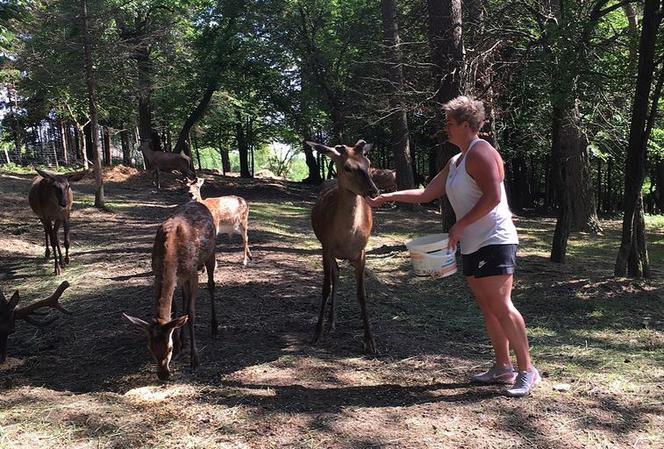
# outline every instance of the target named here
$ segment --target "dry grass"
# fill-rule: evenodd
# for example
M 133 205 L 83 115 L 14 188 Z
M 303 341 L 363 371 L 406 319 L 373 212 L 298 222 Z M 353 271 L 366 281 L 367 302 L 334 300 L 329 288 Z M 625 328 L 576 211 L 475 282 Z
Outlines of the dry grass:
M 310 345 L 320 295 L 321 265 L 318 246 L 310 230 L 308 216 L 314 193 L 285 182 L 223 178 L 209 174 L 203 195 L 240 194 L 251 204 L 250 244 L 256 260 L 243 270 L 240 239 L 220 239 L 216 279 L 222 334 L 215 342 L 209 335 L 208 296 L 201 288 L 197 329 L 202 366 L 192 374 L 187 368 L 187 356 L 175 362 L 175 378 L 167 384 L 158 383 L 142 337 L 121 319 L 121 310 L 148 317 L 151 309 L 150 251 L 156 225 L 187 197 L 172 181 L 162 193 L 151 190 L 149 174 L 118 168 L 104 175 L 111 213 L 94 210 L 92 180 L 76 185 L 72 235 L 72 263 L 58 279 L 43 258 L 43 234 L 26 203 L 30 176 L 0 174 L 0 287 L 7 293 L 19 288 L 23 303 L 49 295 L 64 278 L 72 284 L 61 300 L 74 314 L 41 331 L 22 323 L 10 340 L 10 362 L 0 370 L 0 448 L 458 448 L 548 448 L 663 447 L 663 420 L 664 325 L 664 229 L 650 233 L 651 255 L 656 281 L 642 282 L 611 277 L 620 223 L 606 221 L 604 236 L 574 236 L 567 265 L 559 266 L 546 261 L 554 222 L 550 219 L 520 217 L 517 221 L 522 241 L 514 300 L 528 322 L 534 359 L 546 380 L 527 400 L 510 400 L 496 387 L 477 387 L 466 383 L 466 374 L 490 363 L 490 348 L 483 333 L 482 322 L 460 274 L 439 281 L 411 277 L 403 240 L 439 229 L 436 213 L 382 209 L 375 216 L 376 227 L 368 252 L 368 284 L 371 317 L 380 355 L 366 358 L 361 352 L 362 331 L 351 272 L 343 263 L 337 330 L 316 347 Z M 557 383 L 571 384 L 567 393 L 552 390 Z

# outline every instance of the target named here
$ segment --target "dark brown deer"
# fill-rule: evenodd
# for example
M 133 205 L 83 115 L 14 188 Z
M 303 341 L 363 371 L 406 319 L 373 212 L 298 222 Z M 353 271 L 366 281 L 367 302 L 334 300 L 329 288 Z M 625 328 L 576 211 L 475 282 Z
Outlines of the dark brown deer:
M 173 354 L 173 335 L 175 330 L 188 323 L 190 341 L 190 365 L 194 370 L 199 363 L 194 331 L 195 313 L 195 304 L 198 288 L 198 271 L 205 266 L 208 277 L 208 289 L 211 299 L 212 323 L 212 334 L 216 334 L 218 328 L 214 303 L 215 237 L 215 229 L 212 215 L 205 205 L 195 202 L 189 202 L 179 207 L 172 216 L 163 222 L 158 229 L 152 251 L 152 268 L 155 276 L 154 285 L 154 317 L 150 323 L 129 315 L 123 314 L 128 320 L 146 332 L 148 336 L 148 346 L 157 364 L 157 374 L 160 380 L 167 380 L 170 376 L 169 364 Z M 186 315 L 174 319 L 175 305 L 173 301 L 174 292 L 177 285 L 181 285 Z M 176 338 L 176 352 L 179 351 L 179 338 Z
M 186 181 L 188 177 L 193 178 L 197 176 L 191 167 L 191 160 L 186 154 L 157 151 L 153 151 L 150 147 L 150 141 L 145 141 L 140 145 L 140 149 L 149 166 L 153 172 L 153 184 L 160 190 L 160 184 L 159 171 L 178 171 Z
M 318 342 L 321 336 L 327 299 L 331 295 L 328 331 L 335 328 L 335 300 L 339 277 L 338 259 L 348 260 L 355 269 L 357 295 L 364 327 L 364 347 L 367 352 L 375 354 L 375 343 L 371 330 L 367 307 L 364 281 L 365 261 L 365 250 L 372 228 L 372 211 L 362 197 L 367 196 L 374 196 L 379 193 L 369 174 L 370 161 L 366 157 L 372 146 L 360 140 L 353 146 L 338 145 L 331 147 L 312 142 L 305 142 L 315 150 L 330 157 L 335 162 L 337 173 L 337 182 L 322 191 L 313 208 L 311 217 L 314 233 L 322 245 L 324 278 L 320 311 L 314 335 L 314 343 Z
M 233 233 L 242 236 L 244 253 L 243 263 L 244 267 L 252 257 L 248 244 L 248 221 L 249 209 L 245 200 L 241 197 L 232 195 L 202 199 L 201 192 L 201 187 L 205 181 L 202 177 L 194 180 L 188 180 L 186 184 L 191 199 L 205 205 L 209 209 L 213 216 L 217 235 L 226 234 L 230 237 Z
M 73 195 L 70 184 L 80 180 L 90 172 L 86 171 L 65 175 L 57 175 L 36 169 L 39 175 L 33 181 L 28 197 L 30 206 L 42 223 L 45 234 L 45 258 L 49 260 L 52 247 L 54 258 L 54 271 L 56 275 L 60 275 L 62 269 L 69 263 L 69 254 L 70 240 L 69 235 L 70 225 L 69 221 L 73 200 Z M 65 258 L 63 259 L 57 231 L 62 224 L 64 231 Z
M 396 175 L 396 171 L 391 169 L 380 169 L 371 167 L 369 172 L 372 179 L 377 187 L 382 192 L 392 192 L 397 190 Z
M 16 309 L 19 299 L 19 293 L 17 289 L 8 301 L 0 290 L 0 365 L 6 361 L 7 353 L 7 344 L 8 338 L 15 330 L 15 324 L 16 320 L 23 320 L 35 326 L 42 327 L 52 323 L 57 317 L 41 320 L 36 319 L 32 316 L 41 314 L 36 310 L 47 307 L 53 308 L 67 314 L 71 313 L 59 304 L 59 299 L 64 291 L 70 286 L 68 282 L 64 280 L 57 288 L 51 296 L 43 300 L 38 301 L 22 308 Z

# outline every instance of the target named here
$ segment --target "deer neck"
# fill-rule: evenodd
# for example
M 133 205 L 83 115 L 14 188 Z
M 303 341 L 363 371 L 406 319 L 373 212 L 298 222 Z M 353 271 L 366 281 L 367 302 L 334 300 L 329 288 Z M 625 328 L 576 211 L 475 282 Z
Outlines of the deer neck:
M 173 230 L 170 232 L 164 232 L 164 239 L 159 246 L 154 249 L 153 258 L 153 268 L 155 272 L 154 299 L 154 319 L 162 324 L 171 320 L 171 310 L 174 292 L 177 285 L 177 233 Z
M 142 146 L 140 149 L 144 156 L 144 157 L 150 161 L 152 161 L 154 153 L 154 151 L 153 151 L 146 146 Z
M 339 186 L 338 195 L 338 199 L 336 211 L 337 219 L 340 217 L 344 220 L 349 221 L 348 226 L 353 228 L 357 227 L 357 222 L 363 220 L 364 210 L 362 197 L 347 189 Z

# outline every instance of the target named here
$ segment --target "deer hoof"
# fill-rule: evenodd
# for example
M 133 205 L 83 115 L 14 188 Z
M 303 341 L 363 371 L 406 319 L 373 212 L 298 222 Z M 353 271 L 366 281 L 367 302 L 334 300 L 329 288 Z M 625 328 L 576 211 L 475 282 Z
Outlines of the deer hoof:
M 64 260 L 65 265 L 69 265 L 70 261 L 69 256 L 66 256 Z
M 211 335 L 214 337 L 218 336 L 219 334 L 218 324 L 215 322 L 213 322 L 211 326 Z
M 193 353 L 192 355 L 191 353 L 190 367 L 192 371 L 196 369 L 199 365 L 199 360 L 198 355 L 197 353 Z
M 47 261 L 50 257 L 50 250 L 46 250 L 45 253 L 44 259 L 45 258 Z

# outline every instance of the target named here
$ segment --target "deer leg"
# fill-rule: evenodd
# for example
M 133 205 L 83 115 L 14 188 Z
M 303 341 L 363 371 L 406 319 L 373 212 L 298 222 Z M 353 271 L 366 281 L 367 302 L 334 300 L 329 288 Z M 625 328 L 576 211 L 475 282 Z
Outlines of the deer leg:
M 176 328 L 173 333 L 173 352 L 175 359 L 181 354 L 182 348 L 182 338 L 181 334 L 182 330 L 181 328 Z M 172 302 L 171 315 L 171 319 L 177 318 L 177 302 L 173 295 Z
M 371 329 L 366 302 L 366 294 L 364 282 L 365 262 L 365 256 L 364 251 L 359 259 L 351 262 L 354 266 L 357 286 L 357 298 L 360 305 L 362 319 L 364 326 L 364 345 L 365 351 L 371 354 L 376 353 L 375 345 L 375 341 L 372 334 Z
M 158 190 L 160 189 L 160 185 L 159 170 L 160 169 L 156 168 L 154 170 L 154 177 L 156 182 L 156 186 Z
M 216 315 L 215 304 L 215 298 L 214 293 L 215 289 L 214 274 L 216 262 L 214 252 L 206 262 L 206 269 L 208 276 L 208 281 L 207 285 L 210 296 L 211 308 L 211 335 L 214 336 L 218 335 L 218 323 Z
M 69 220 L 64 220 L 63 222 L 64 242 L 65 252 L 65 256 L 64 261 L 65 265 L 68 265 L 70 261 L 69 258 L 69 251 L 70 245 L 69 230 L 70 232 Z
M 331 270 L 331 276 L 332 288 L 330 300 L 330 309 L 328 321 L 327 326 L 327 332 L 334 330 L 336 326 L 336 297 L 339 278 L 339 268 L 336 259 L 332 257 Z
M 253 260 L 253 258 L 249 249 L 248 244 L 248 227 L 245 219 L 245 224 L 242 225 L 241 228 L 243 242 L 244 250 L 244 254 L 243 265 L 246 267 L 248 263 L 248 260 Z
M 190 336 L 190 366 L 192 370 L 199 366 L 199 358 L 196 343 L 194 330 L 195 318 L 195 304 L 198 285 L 198 276 L 197 273 L 186 281 L 187 297 L 187 306 L 188 322 L 187 320 Z
M 46 223 L 48 230 L 49 238 L 54 258 L 54 273 L 58 276 L 61 272 L 60 266 L 58 261 L 56 243 L 57 245 L 57 232 L 55 232 L 54 226 L 51 222 L 47 220 Z
M 65 267 L 65 263 L 62 254 L 62 252 L 59 240 L 58 234 L 61 222 L 60 220 L 55 220 L 53 227 L 53 234 L 56 244 L 57 252 L 57 256 L 59 263 L 60 267 L 64 268 Z
M 324 277 L 319 317 L 315 330 L 313 341 L 313 345 L 319 342 L 321 336 L 325 309 L 328 297 L 330 295 L 331 283 L 331 270 L 330 261 L 333 257 L 329 257 L 324 252 L 323 259 L 323 265 Z
M 188 308 L 188 297 L 187 288 L 185 284 L 181 287 L 183 313 L 187 314 Z M 186 338 L 188 330 L 183 327 L 181 330 L 181 337 L 182 343 L 184 346 L 184 342 L 186 342 Z M 190 335 L 189 338 L 191 337 Z
M 46 260 L 50 259 L 50 253 L 51 251 L 49 245 L 49 237 L 51 230 L 50 231 L 51 226 L 50 221 L 45 221 L 47 220 L 39 219 L 42 223 L 44 229 L 45 237 L 45 258 Z

